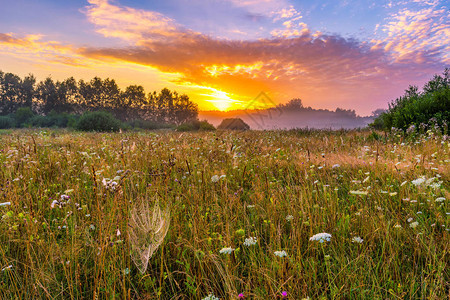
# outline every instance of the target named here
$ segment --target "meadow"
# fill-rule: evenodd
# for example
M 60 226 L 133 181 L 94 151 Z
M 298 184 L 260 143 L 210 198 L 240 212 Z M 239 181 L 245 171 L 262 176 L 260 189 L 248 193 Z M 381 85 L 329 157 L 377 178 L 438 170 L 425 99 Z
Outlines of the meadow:
M 421 134 L 375 133 L 368 131 L 310 131 L 306 130 L 229 132 L 225 131 L 184 133 L 170 131 L 164 132 L 84 133 L 60 130 L 13 130 L 0 132 L 0 299 L 314 299 L 444 299 L 449 297 L 450 282 L 449 269 L 449 208 L 450 142 L 447 136 L 429 131 Z M 133 251 L 132 220 L 139 202 L 148 204 L 144 211 L 163 223 L 161 227 L 168 232 L 148 260 L 136 265 L 131 256 Z M 161 211 L 152 208 L 158 203 Z

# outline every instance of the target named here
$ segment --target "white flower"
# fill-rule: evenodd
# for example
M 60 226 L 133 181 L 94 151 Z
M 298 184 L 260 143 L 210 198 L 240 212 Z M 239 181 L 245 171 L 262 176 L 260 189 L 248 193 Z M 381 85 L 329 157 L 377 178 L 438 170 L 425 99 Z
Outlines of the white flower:
M 318 242 L 322 243 L 326 241 L 330 241 L 332 236 L 331 234 L 327 233 L 320 233 L 313 235 L 310 239 L 310 241 L 320 241 Z
M 401 228 L 403 227 L 399 224 L 397 224 L 393 227 L 395 228 L 399 229 L 397 228 Z
M 366 195 L 369 193 L 366 191 L 351 191 L 348 193 L 355 195 Z
M 224 254 L 230 254 L 236 249 L 234 249 L 230 247 L 225 247 L 227 248 L 222 248 L 219 252 L 219 253 Z
M 107 190 L 109 189 L 114 191 L 116 187 L 119 184 L 116 181 L 112 180 L 107 180 L 107 178 L 103 178 L 102 183 Z
M 352 240 L 352 242 L 361 243 L 359 244 L 363 243 L 363 239 L 361 237 L 357 236 L 358 237 L 353 237 Z
M 246 238 L 244 242 L 244 245 L 247 246 L 255 245 L 257 242 L 257 238 L 255 237 L 248 237 L 250 238 Z
M 221 299 L 215 296 L 215 295 L 211 293 L 212 294 L 210 294 L 207 296 L 201 299 L 204 300 L 219 300 Z
M 51 202 L 51 207 L 52 209 L 56 207 L 55 206 L 59 205 L 58 206 L 60 205 L 59 201 L 55 200 L 53 200 L 52 204 Z
M 3 202 L 5 203 L 0 203 L 0 208 L 2 206 L 6 206 L 11 205 L 11 202 Z
M 435 200 L 437 202 L 444 202 L 446 200 L 445 197 L 440 197 Z
M 416 221 L 414 222 L 413 222 L 410 224 L 408 225 L 412 228 L 414 228 L 418 226 L 420 224 Z
M 285 219 L 288 221 L 292 221 L 294 217 L 291 215 L 287 215 Z
M 341 166 L 339 164 L 335 164 L 331 167 L 334 169 L 334 168 L 338 168 Z
M 422 184 L 426 181 L 425 176 L 422 176 L 416 179 L 411 181 L 411 183 L 415 185 L 416 186 L 418 186 Z
M 119 229 L 117 229 L 117 231 L 116 235 L 119 236 L 121 235 L 121 233 Z
M 413 221 L 413 218 L 408 218 L 407 221 L 409 223 Z
M 286 257 L 287 255 L 286 251 L 282 250 L 283 251 L 275 251 L 274 254 L 275 256 L 282 257 Z
M 218 175 L 214 175 L 211 177 L 211 181 L 214 183 L 219 181 L 220 177 Z

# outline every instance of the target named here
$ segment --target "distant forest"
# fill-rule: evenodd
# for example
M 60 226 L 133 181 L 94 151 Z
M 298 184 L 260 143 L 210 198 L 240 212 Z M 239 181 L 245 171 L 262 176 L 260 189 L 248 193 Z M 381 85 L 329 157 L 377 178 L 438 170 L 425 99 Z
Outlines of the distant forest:
M 114 79 L 103 79 L 96 77 L 88 81 L 81 80 L 77 81 L 72 77 L 66 79 L 62 81 L 55 81 L 50 77 L 37 83 L 35 76 L 30 74 L 22 79 L 17 75 L 0 71 L 0 117 L 14 114 L 21 108 L 29 108 L 36 114 L 43 116 L 54 114 L 74 114 L 78 115 L 91 111 L 104 111 L 109 112 L 122 121 L 143 120 L 177 125 L 198 119 L 198 107 L 187 95 L 178 93 L 165 88 L 158 93 L 156 91 L 147 94 L 141 85 L 130 85 L 125 90 L 121 90 Z

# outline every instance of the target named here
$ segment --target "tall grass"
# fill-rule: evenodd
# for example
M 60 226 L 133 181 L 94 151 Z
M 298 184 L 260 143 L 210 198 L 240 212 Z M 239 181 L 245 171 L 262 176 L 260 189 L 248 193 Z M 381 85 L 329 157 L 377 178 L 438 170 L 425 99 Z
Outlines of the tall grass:
M 284 291 L 288 299 L 442 299 L 449 296 L 449 162 L 449 142 L 445 137 L 430 133 L 412 138 L 394 135 L 381 137 L 367 132 L 279 131 L 262 132 L 138 133 L 109 134 L 19 130 L 0 134 L 0 203 L 11 202 L 0 207 L 0 299 L 99 299 L 124 298 L 147 299 L 201 299 L 211 294 L 222 299 L 237 299 L 241 293 L 248 299 L 281 299 Z M 134 205 L 143 201 L 153 207 L 157 198 L 163 210 L 170 206 L 170 226 L 162 243 L 150 259 L 147 271 L 142 275 L 131 259 L 132 248 L 129 238 L 129 219 Z M 330 241 L 320 242 L 309 239 L 322 231 L 331 234 Z M 256 237 L 256 244 L 244 245 L 245 238 Z M 285 251 L 285 257 L 276 256 L 274 251 Z

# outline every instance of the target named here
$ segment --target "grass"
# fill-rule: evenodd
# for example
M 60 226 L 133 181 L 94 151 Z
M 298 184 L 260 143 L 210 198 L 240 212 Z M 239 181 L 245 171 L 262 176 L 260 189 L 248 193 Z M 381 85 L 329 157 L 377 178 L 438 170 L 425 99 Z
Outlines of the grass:
M 280 299 L 285 290 L 288 299 L 442 299 L 449 297 L 449 207 L 450 145 L 445 136 L 429 134 L 412 138 L 396 135 L 380 136 L 364 132 L 287 131 L 174 133 L 82 133 L 63 131 L 13 130 L 0 134 L 0 202 L 12 202 L 0 208 L 0 299 L 109 299 L 113 298 L 156 299 L 201 299 L 211 294 L 222 299 L 237 299 L 240 292 L 248 299 Z M 142 275 L 131 260 L 128 222 L 133 205 L 141 201 L 156 202 L 164 209 L 170 209 L 170 226 L 163 242 L 150 259 L 147 271 Z M 310 237 L 323 231 L 332 235 L 329 242 L 310 241 Z M 114 189 L 101 184 L 104 178 L 118 182 Z M 244 240 L 255 236 L 256 245 L 244 246 Z M 278 257 L 273 252 L 285 250 L 287 257 Z M 60 195 L 67 195 L 71 198 L 63 205 Z M 228 247 L 235 249 L 229 254 L 219 252 Z M 411 182 L 425 175 L 419 186 Z M 363 243 L 351 242 L 355 237 L 363 238 Z

